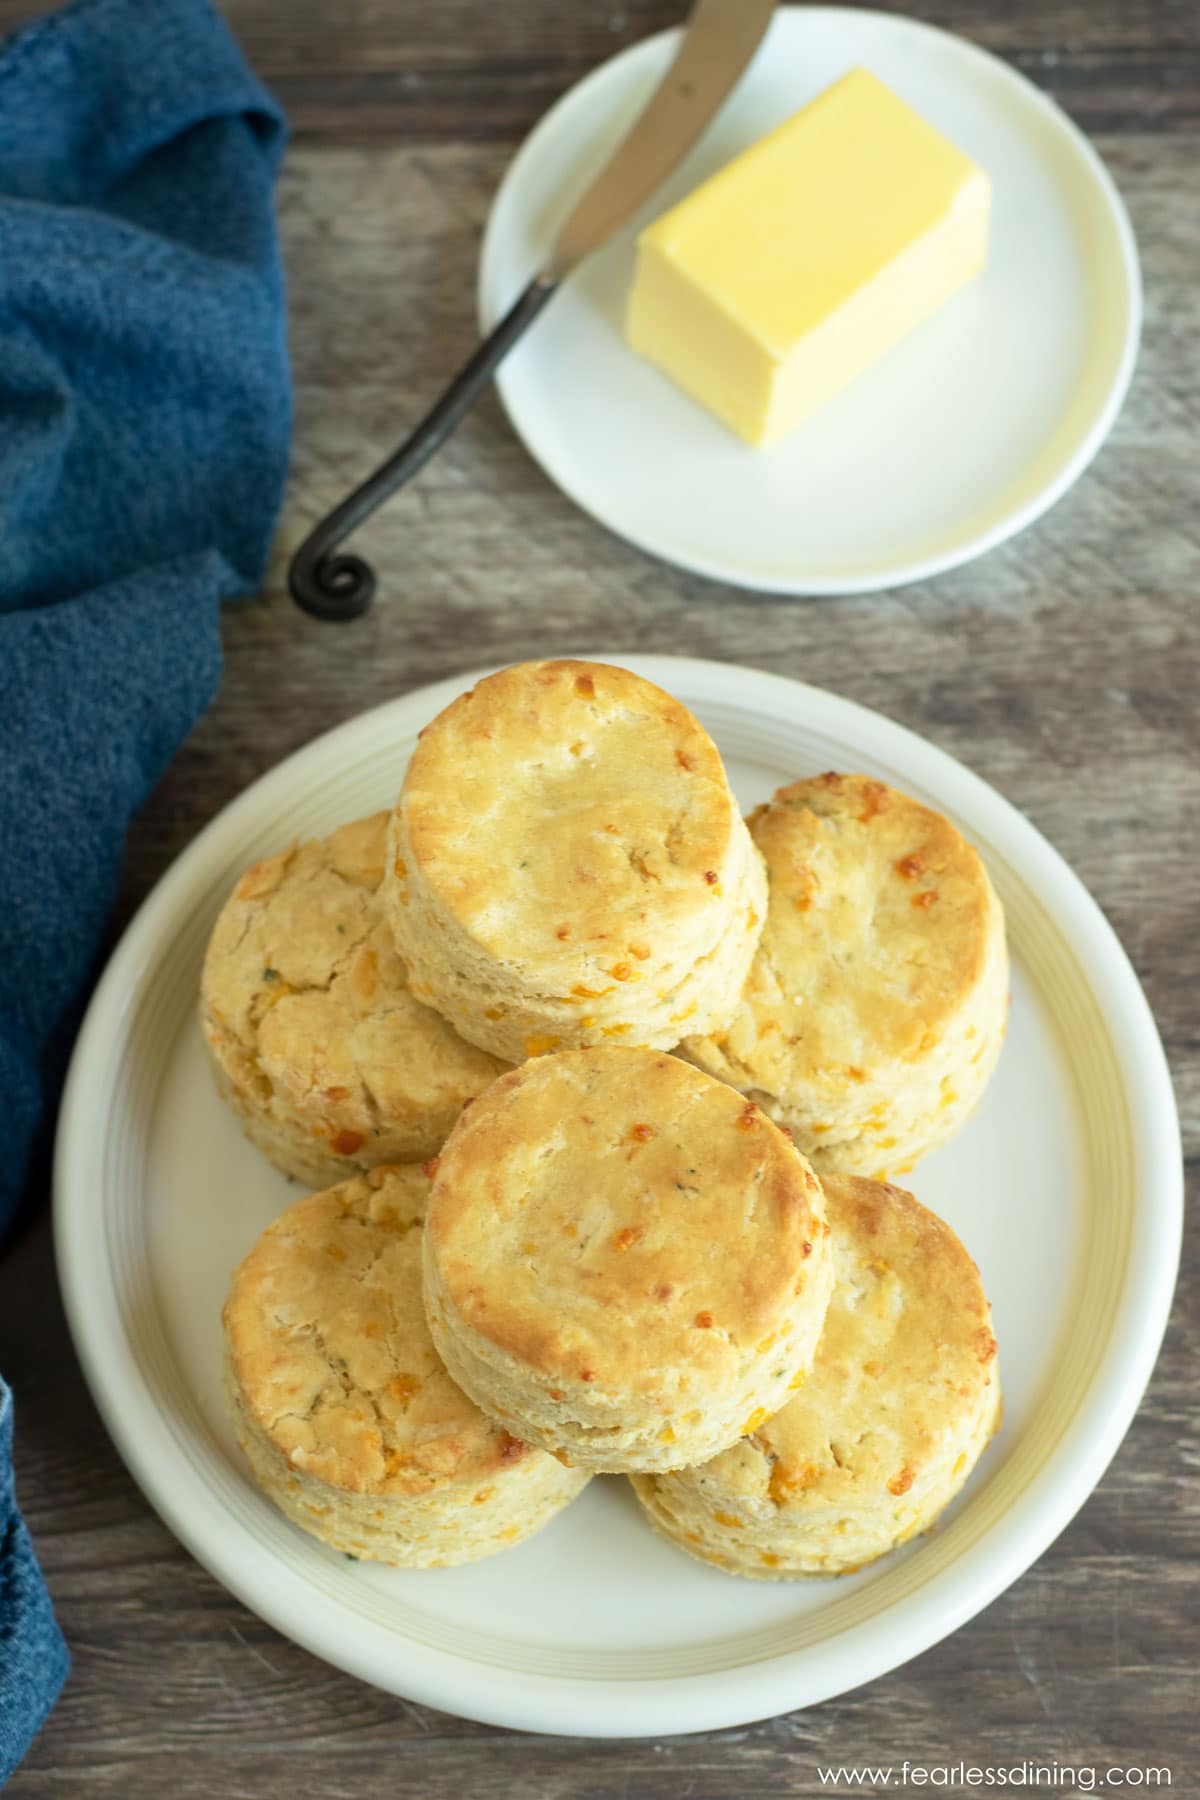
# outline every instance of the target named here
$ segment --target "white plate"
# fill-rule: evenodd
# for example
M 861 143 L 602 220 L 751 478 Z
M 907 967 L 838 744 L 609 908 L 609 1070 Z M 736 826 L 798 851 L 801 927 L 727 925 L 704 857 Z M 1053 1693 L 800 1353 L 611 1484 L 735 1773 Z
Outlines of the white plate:
M 1141 298 L 1136 246 L 1119 195 L 1095 152 L 1059 108 L 1012 68 L 963 40 L 912 20 L 856 9 L 782 8 L 747 75 L 696 151 L 641 217 L 652 218 L 857 63 L 869 67 L 992 174 L 994 200 L 990 261 L 984 274 L 787 439 L 766 452 L 747 448 L 622 343 L 621 319 L 632 271 L 634 227 L 582 267 L 502 367 L 497 382 L 512 423 L 532 455 L 571 499 L 618 534 L 669 562 L 746 587 L 793 593 L 849 593 L 917 580 L 970 559 L 1022 529 L 1061 496 L 1090 461 L 1113 423 L 1130 379 L 1140 330 Z M 665 32 L 618 55 L 571 90 L 540 123 L 516 157 L 496 197 L 482 251 L 478 309 L 487 330 L 541 263 L 565 212 L 645 101 L 670 60 L 679 33 Z
M 1102 915 L 1054 851 L 1004 800 L 948 757 L 880 716 L 776 676 L 682 658 L 619 658 L 681 696 L 713 731 L 746 806 L 797 774 L 834 767 L 862 769 L 900 785 L 956 817 L 982 849 L 1008 911 L 1015 968 L 1011 1036 L 982 1108 L 959 1138 L 915 1171 L 917 1194 L 952 1221 L 981 1265 L 994 1308 L 1007 1406 L 1005 1427 L 943 1527 L 855 1577 L 795 1584 L 746 1583 L 695 1563 L 646 1529 L 626 1483 L 606 1477 L 527 1545 L 467 1569 L 405 1573 L 347 1561 L 286 1523 L 249 1480 L 221 1411 L 219 1312 L 230 1270 L 296 1191 L 258 1157 L 213 1093 L 194 1014 L 202 951 L 218 908 L 241 868 L 260 854 L 392 802 L 418 729 L 474 678 L 467 675 L 394 701 L 321 738 L 259 781 L 204 831 L 146 901 L 105 972 L 78 1042 L 62 1113 L 56 1166 L 56 1234 L 61 1281 L 75 1342 L 104 1420 L 148 1498 L 191 1551 L 252 1609 L 322 1657 L 382 1687 L 457 1713 L 522 1729 L 635 1736 L 730 1726 L 821 1700 L 870 1679 L 936 1642 L 989 1602 L 1040 1554 L 1091 1491 L 1126 1430 L 1155 1359 L 1173 1288 L 1182 1211 L 1178 1129 L 1161 1047 L 1138 984 Z

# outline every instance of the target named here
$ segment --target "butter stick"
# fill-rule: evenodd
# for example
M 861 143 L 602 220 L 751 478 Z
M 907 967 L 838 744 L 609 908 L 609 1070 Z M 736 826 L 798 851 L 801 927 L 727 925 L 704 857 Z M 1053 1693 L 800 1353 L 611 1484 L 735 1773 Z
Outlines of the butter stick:
M 853 70 L 641 232 L 626 322 L 627 341 L 749 444 L 765 445 L 778 440 L 859 375 L 978 272 L 986 257 L 990 188 L 988 175 L 868 71 Z

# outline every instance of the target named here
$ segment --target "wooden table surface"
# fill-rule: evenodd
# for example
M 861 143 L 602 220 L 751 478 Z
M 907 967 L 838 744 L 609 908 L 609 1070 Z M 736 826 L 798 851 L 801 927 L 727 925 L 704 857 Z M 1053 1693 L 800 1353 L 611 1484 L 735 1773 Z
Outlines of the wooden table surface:
M 808 601 L 742 594 L 653 563 L 581 516 L 531 464 L 490 398 L 412 492 L 361 535 L 385 575 L 375 611 L 348 629 L 303 618 L 285 597 L 284 560 L 307 526 L 395 441 L 471 343 L 474 263 L 489 199 L 514 145 L 548 103 L 598 60 L 679 16 L 664 0 L 441 0 L 229 0 L 228 13 L 254 65 L 287 105 L 296 129 L 278 200 L 290 276 L 297 415 L 291 485 L 267 591 L 227 615 L 225 684 L 132 831 L 118 924 L 207 819 L 284 754 L 358 710 L 474 663 L 580 650 L 684 652 L 788 672 L 879 709 L 962 758 L 1019 806 L 1069 859 L 1105 909 L 1142 978 L 1168 1047 L 1192 1156 L 1200 1091 L 1197 1015 L 1198 688 L 1200 42 L 1194 0 L 942 0 L 926 15 L 1006 56 L 1060 100 L 1095 138 L 1129 204 L 1144 263 L 1148 316 L 1135 385 L 1110 441 L 1084 479 L 1040 524 L 972 566 L 921 585 L 866 597 Z M 195 1564 L 146 1505 L 103 1432 L 65 1335 L 44 1214 L 0 1264 L 0 1363 L 17 1393 L 17 1485 L 75 1661 L 65 1695 L 9 1790 L 15 1800 L 69 1793 L 134 1800 L 295 1795 L 595 1800 L 608 1795 L 704 1800 L 825 1793 L 816 1766 L 857 1762 L 1171 1764 L 1176 1791 L 1198 1793 L 1197 1291 L 1200 1260 L 1192 1243 L 1167 1343 L 1137 1422 L 1097 1492 L 1041 1562 L 984 1613 L 907 1667 L 837 1701 L 752 1727 L 665 1742 L 581 1742 L 504 1733 L 387 1697 L 329 1668 L 260 1623 Z M 31 10 L 22 0 L 0 0 L 0 26 Z

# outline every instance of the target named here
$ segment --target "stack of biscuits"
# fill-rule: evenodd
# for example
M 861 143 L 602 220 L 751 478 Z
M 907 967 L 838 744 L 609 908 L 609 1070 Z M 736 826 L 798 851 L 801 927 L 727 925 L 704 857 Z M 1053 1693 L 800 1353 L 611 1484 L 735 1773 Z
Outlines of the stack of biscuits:
M 951 1229 L 888 1179 L 954 1133 L 978 1103 L 1003 1041 L 1009 984 L 1002 911 L 981 861 L 947 820 L 876 779 L 832 772 L 794 782 L 743 821 L 715 745 L 683 704 L 631 672 L 593 662 L 523 663 L 478 682 L 421 733 L 396 808 L 258 862 L 242 876 L 216 923 L 204 962 L 202 1020 L 219 1090 L 261 1152 L 312 1192 L 282 1213 L 235 1272 L 224 1314 L 229 1410 L 251 1472 L 289 1519 L 346 1554 L 414 1568 L 468 1563 L 524 1539 L 557 1515 L 596 1472 L 629 1476 L 648 1521 L 682 1549 L 716 1567 L 759 1579 L 837 1573 L 860 1567 L 931 1524 L 967 1479 L 1000 1417 L 995 1338 L 978 1271 Z

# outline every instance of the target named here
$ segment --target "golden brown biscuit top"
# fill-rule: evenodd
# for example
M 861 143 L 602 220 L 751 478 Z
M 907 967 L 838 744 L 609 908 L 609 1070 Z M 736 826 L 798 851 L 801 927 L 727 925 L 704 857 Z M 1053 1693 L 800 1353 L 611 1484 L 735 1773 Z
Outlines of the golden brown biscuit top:
M 903 1189 L 862 1178 L 827 1173 L 823 1178 L 834 1258 L 834 1288 L 815 1362 L 794 1400 L 749 1438 L 706 1465 L 718 1487 L 732 1494 L 768 1497 L 783 1508 L 815 1499 L 860 1503 L 874 1493 L 882 1504 L 899 1499 L 928 1472 L 949 1475 L 977 1425 L 985 1389 L 996 1380 L 996 1342 L 979 1271 L 952 1229 Z
M 378 1120 L 393 1121 L 419 1109 L 463 1103 L 508 1065 L 463 1041 L 438 1015 L 413 997 L 384 914 L 380 894 L 389 814 L 379 813 L 257 863 L 242 876 L 218 918 L 207 949 L 202 986 L 208 1024 L 222 1050 L 221 1033 L 250 1050 L 294 1105 L 318 1106 L 338 1152 L 353 1156 Z
M 786 786 L 748 818 L 751 834 L 766 860 L 769 878 L 769 915 L 743 998 L 754 1013 L 754 1037 L 741 1043 L 736 1021 L 727 1038 L 731 1053 L 742 1057 L 757 1082 L 770 1091 L 798 1085 L 806 1068 L 827 1078 L 841 1070 L 848 1087 L 874 1073 L 882 1060 L 920 1058 L 937 1045 L 943 1025 L 980 981 L 997 931 L 1002 929 L 1000 909 L 980 857 L 947 819 L 882 783 L 864 776 L 830 773 Z
M 381 1167 L 293 1205 L 267 1229 L 235 1272 L 223 1315 L 232 1368 L 245 1408 L 275 1445 L 303 1472 L 354 1493 L 419 1494 L 451 1482 L 492 1479 L 534 1452 L 484 1417 L 448 1377 L 432 1346 L 421 1299 L 421 1229 L 430 1182 L 419 1166 Z
M 427 1227 L 440 1278 L 453 1305 L 472 1330 L 541 1373 L 621 1391 L 685 1393 L 733 1373 L 791 1322 L 825 1231 L 819 1183 L 783 1132 L 735 1091 L 665 1053 L 604 1047 L 542 1057 L 500 1078 L 463 1114 L 438 1162 Z
M 217 921 L 208 947 L 204 976 L 206 990 L 218 985 L 224 1014 L 232 1025 L 244 1031 L 266 988 L 268 1006 L 272 1008 L 286 995 L 327 986 L 333 974 L 366 939 L 379 917 L 374 897 L 382 879 L 386 844 L 387 814 L 378 814 L 340 828 L 325 839 L 312 840 L 255 863 L 240 878 Z
M 673 955 L 675 932 L 719 936 L 721 887 L 736 825 L 736 810 L 716 747 L 684 705 L 630 671 L 584 661 L 522 663 L 483 680 L 449 706 L 422 733 L 405 778 L 400 806 L 409 845 L 430 889 L 477 944 L 506 961 L 532 967 L 583 1002 Z

